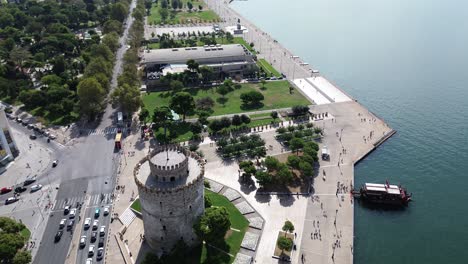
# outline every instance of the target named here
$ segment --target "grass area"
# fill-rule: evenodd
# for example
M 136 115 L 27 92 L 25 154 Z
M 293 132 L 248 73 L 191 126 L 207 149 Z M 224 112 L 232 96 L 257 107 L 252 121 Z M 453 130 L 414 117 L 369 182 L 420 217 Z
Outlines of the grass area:
M 248 116 L 252 119 L 257 118 L 266 118 L 271 116 L 271 114 L 269 113 L 262 113 L 258 114 L 252 114 Z
M 261 84 L 242 84 L 240 89 L 235 90 L 226 95 L 227 102 L 224 105 L 219 103 L 221 96 L 217 93 L 215 88 L 210 88 L 204 89 L 200 88 L 186 89 L 186 91 L 192 94 L 196 100 L 205 97 L 211 97 L 215 102 L 213 109 L 213 116 L 238 113 L 291 107 L 295 105 L 308 105 L 310 103 L 301 93 L 294 89 L 290 95 L 289 90 L 289 83 L 286 81 L 276 81 L 272 82 L 266 82 L 264 91 L 261 88 Z M 151 114 L 157 106 L 168 106 L 173 92 L 167 91 L 165 92 L 154 92 L 143 95 L 143 100 L 144 104 Z M 244 108 L 240 99 L 240 94 L 254 90 L 261 92 L 264 96 L 263 105 L 256 108 Z
M 267 125 L 271 124 L 274 120 L 274 119 L 270 117 L 267 117 L 265 118 L 253 120 L 247 125 L 250 127 L 254 127 Z M 278 121 L 278 120 L 279 119 L 275 120 Z
M 29 229 L 27 228 L 25 228 L 21 230 L 20 233 L 21 235 L 24 239 L 24 241 L 28 241 L 31 235 L 31 233 Z
M 270 73 L 270 75 L 272 75 L 276 77 L 281 77 L 281 74 L 271 65 L 264 59 L 259 59 L 257 62 L 258 66 L 263 68 L 265 72 Z
M 230 42 L 225 38 L 220 38 L 218 37 L 215 39 L 217 44 L 239 44 L 243 45 L 249 50 L 253 53 L 255 54 L 255 52 L 251 46 L 241 37 L 234 37 L 232 42 Z M 160 47 L 160 43 L 150 43 L 146 46 L 150 49 L 159 49 Z M 186 42 L 182 42 L 182 40 L 176 40 L 175 42 L 179 44 L 182 47 L 190 46 L 184 43 Z M 203 46 L 206 44 L 198 39 L 196 46 Z
M 168 128 L 167 135 L 171 136 L 171 132 L 174 132 L 177 137 L 172 139 L 175 141 L 178 142 L 182 142 L 187 141 L 191 139 L 193 135 L 193 133 L 191 130 L 190 123 L 180 122 L 175 122 Z M 164 136 L 164 128 L 160 128 L 156 131 L 155 135 L 157 139 L 162 139 L 160 138 Z
M 138 212 L 141 212 L 141 204 L 139 199 L 137 199 L 131 204 L 131 208 Z
M 166 24 L 181 24 L 199 22 L 216 22 L 221 21 L 219 17 L 214 11 L 207 9 L 206 5 L 201 1 L 192 1 L 193 7 L 192 11 L 190 13 L 186 7 L 188 1 L 184 1 L 184 9 L 180 10 L 173 10 L 172 8 L 168 8 L 169 14 L 168 18 L 163 22 Z M 153 4 L 148 19 L 148 24 L 159 24 L 163 23 L 160 13 L 161 8 L 159 4 Z M 203 8 L 200 12 L 198 7 L 200 4 Z

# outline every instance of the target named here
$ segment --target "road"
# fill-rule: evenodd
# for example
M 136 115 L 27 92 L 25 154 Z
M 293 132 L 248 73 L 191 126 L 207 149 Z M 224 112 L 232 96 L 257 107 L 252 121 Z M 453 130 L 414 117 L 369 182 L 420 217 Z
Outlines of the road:
M 117 110 L 108 104 L 100 122 L 93 128 L 110 132 L 99 134 L 84 134 L 76 139 L 76 144 L 60 150 L 58 155 L 59 165 L 45 177 L 41 177 L 39 182 L 45 180 L 60 184 L 56 200 L 53 205 L 43 238 L 38 251 L 33 262 L 39 264 L 60 263 L 84 263 L 88 257 L 88 251 L 90 231 L 83 231 L 83 225 L 84 219 L 93 215 L 96 208 L 102 209 L 111 204 L 112 193 L 115 187 L 115 179 L 120 167 L 120 153 L 114 151 L 115 126 L 114 121 Z M 117 78 L 122 70 L 122 59 L 126 49 L 126 45 L 129 29 L 133 22 L 131 14 L 137 2 L 133 0 L 131 4 L 126 26 L 119 41 L 121 45 L 116 54 L 116 59 L 111 84 L 111 92 L 117 85 Z M 58 243 L 54 243 L 54 237 L 59 229 L 59 221 L 68 217 L 64 215 L 64 206 L 69 205 L 76 208 L 78 204 L 82 204 L 81 210 L 77 211 L 75 224 L 70 231 L 66 231 Z M 83 249 L 79 248 L 77 238 L 85 233 L 88 237 L 87 246 Z M 105 217 L 100 215 L 100 224 L 108 227 L 110 223 L 110 216 Z M 103 238 L 107 241 L 108 231 Z M 77 129 L 85 130 L 90 128 L 83 127 Z

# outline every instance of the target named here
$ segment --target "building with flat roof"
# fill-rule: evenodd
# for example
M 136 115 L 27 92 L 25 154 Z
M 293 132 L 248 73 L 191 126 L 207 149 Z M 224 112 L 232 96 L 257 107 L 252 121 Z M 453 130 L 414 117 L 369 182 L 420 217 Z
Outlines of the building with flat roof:
M 177 73 L 176 70 L 180 70 L 180 65 L 185 65 L 188 60 L 192 59 L 197 62 L 200 66 L 207 66 L 213 69 L 214 74 L 217 74 L 219 79 L 223 79 L 226 77 L 239 78 L 251 74 L 257 70 L 255 59 L 253 54 L 246 48 L 242 45 L 238 44 L 219 45 L 207 45 L 199 47 L 192 47 L 165 49 L 146 50 L 144 54 L 142 62 L 145 66 L 147 75 L 152 75 L 149 79 L 151 85 L 151 80 L 157 80 L 161 76 L 170 73 Z M 177 69 L 172 72 L 171 69 Z
M 8 121 L 6 117 L 4 109 L 0 106 L 0 166 L 5 166 L 16 157 L 19 153 L 14 141 L 13 136 L 9 127 Z

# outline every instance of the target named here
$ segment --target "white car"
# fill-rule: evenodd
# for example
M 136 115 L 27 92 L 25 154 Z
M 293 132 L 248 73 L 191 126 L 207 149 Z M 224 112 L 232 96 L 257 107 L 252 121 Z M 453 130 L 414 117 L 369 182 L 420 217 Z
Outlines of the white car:
M 91 222 L 91 218 L 86 218 L 84 222 L 84 228 L 87 229 L 90 227 Z
M 86 261 L 86 264 L 92 264 L 92 258 L 88 258 Z
M 74 208 L 70 210 L 69 216 L 70 218 L 74 218 L 76 215 L 76 210 L 78 209 Z
M 88 237 L 84 236 L 81 236 L 80 241 L 80 248 L 83 248 L 86 244 L 86 238 Z
M 41 184 L 39 184 L 31 186 L 31 192 L 34 192 L 39 190 L 43 187 L 42 186 Z
M 105 226 L 101 226 L 99 234 L 101 235 L 99 236 L 104 236 L 105 234 L 105 229 L 106 227 Z
M 62 219 L 59 224 L 59 228 L 62 229 L 64 228 L 62 227 L 64 227 L 66 223 L 66 219 Z
M 70 211 L 70 207 L 68 204 L 66 207 L 65 205 L 64 212 L 65 215 L 69 213 Z
M 105 216 L 109 214 L 109 207 L 105 207 L 104 210 L 103 214 L 104 212 L 104 216 Z
M 95 247 L 94 245 L 90 245 L 89 248 L 88 253 L 88 257 L 92 257 L 93 256 L 95 251 Z
M 93 228 L 91 229 L 96 230 L 97 230 L 97 229 L 99 225 L 99 220 L 94 220 L 93 224 Z

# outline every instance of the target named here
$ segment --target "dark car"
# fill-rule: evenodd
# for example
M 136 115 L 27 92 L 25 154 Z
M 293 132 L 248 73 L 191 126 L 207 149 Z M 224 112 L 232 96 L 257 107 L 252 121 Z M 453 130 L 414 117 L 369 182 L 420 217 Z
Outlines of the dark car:
M 70 219 L 68 222 L 67 226 L 67 230 L 71 230 L 73 227 L 75 220 L 74 219 Z
M 103 257 L 104 250 L 101 246 L 99 249 L 98 247 L 97 256 L 97 260 L 101 260 Z
M 99 247 L 103 247 L 104 245 L 104 240 L 105 242 L 104 237 L 102 237 L 99 239 L 98 246 Z
M 91 242 L 95 242 L 97 238 L 97 232 L 92 232 L 91 237 Z
M 23 186 L 26 186 L 31 184 L 35 182 L 36 181 L 36 177 L 31 177 L 33 178 L 29 178 L 24 181 Z
M 19 193 L 23 192 L 27 190 L 27 188 L 22 186 L 18 186 L 14 189 L 15 193 Z
M 33 134 L 32 134 L 28 137 L 33 140 L 37 139 L 37 136 Z
M 61 230 L 57 232 L 55 236 L 54 241 L 56 242 L 60 241 L 62 234 L 63 236 L 63 230 L 62 232 Z

